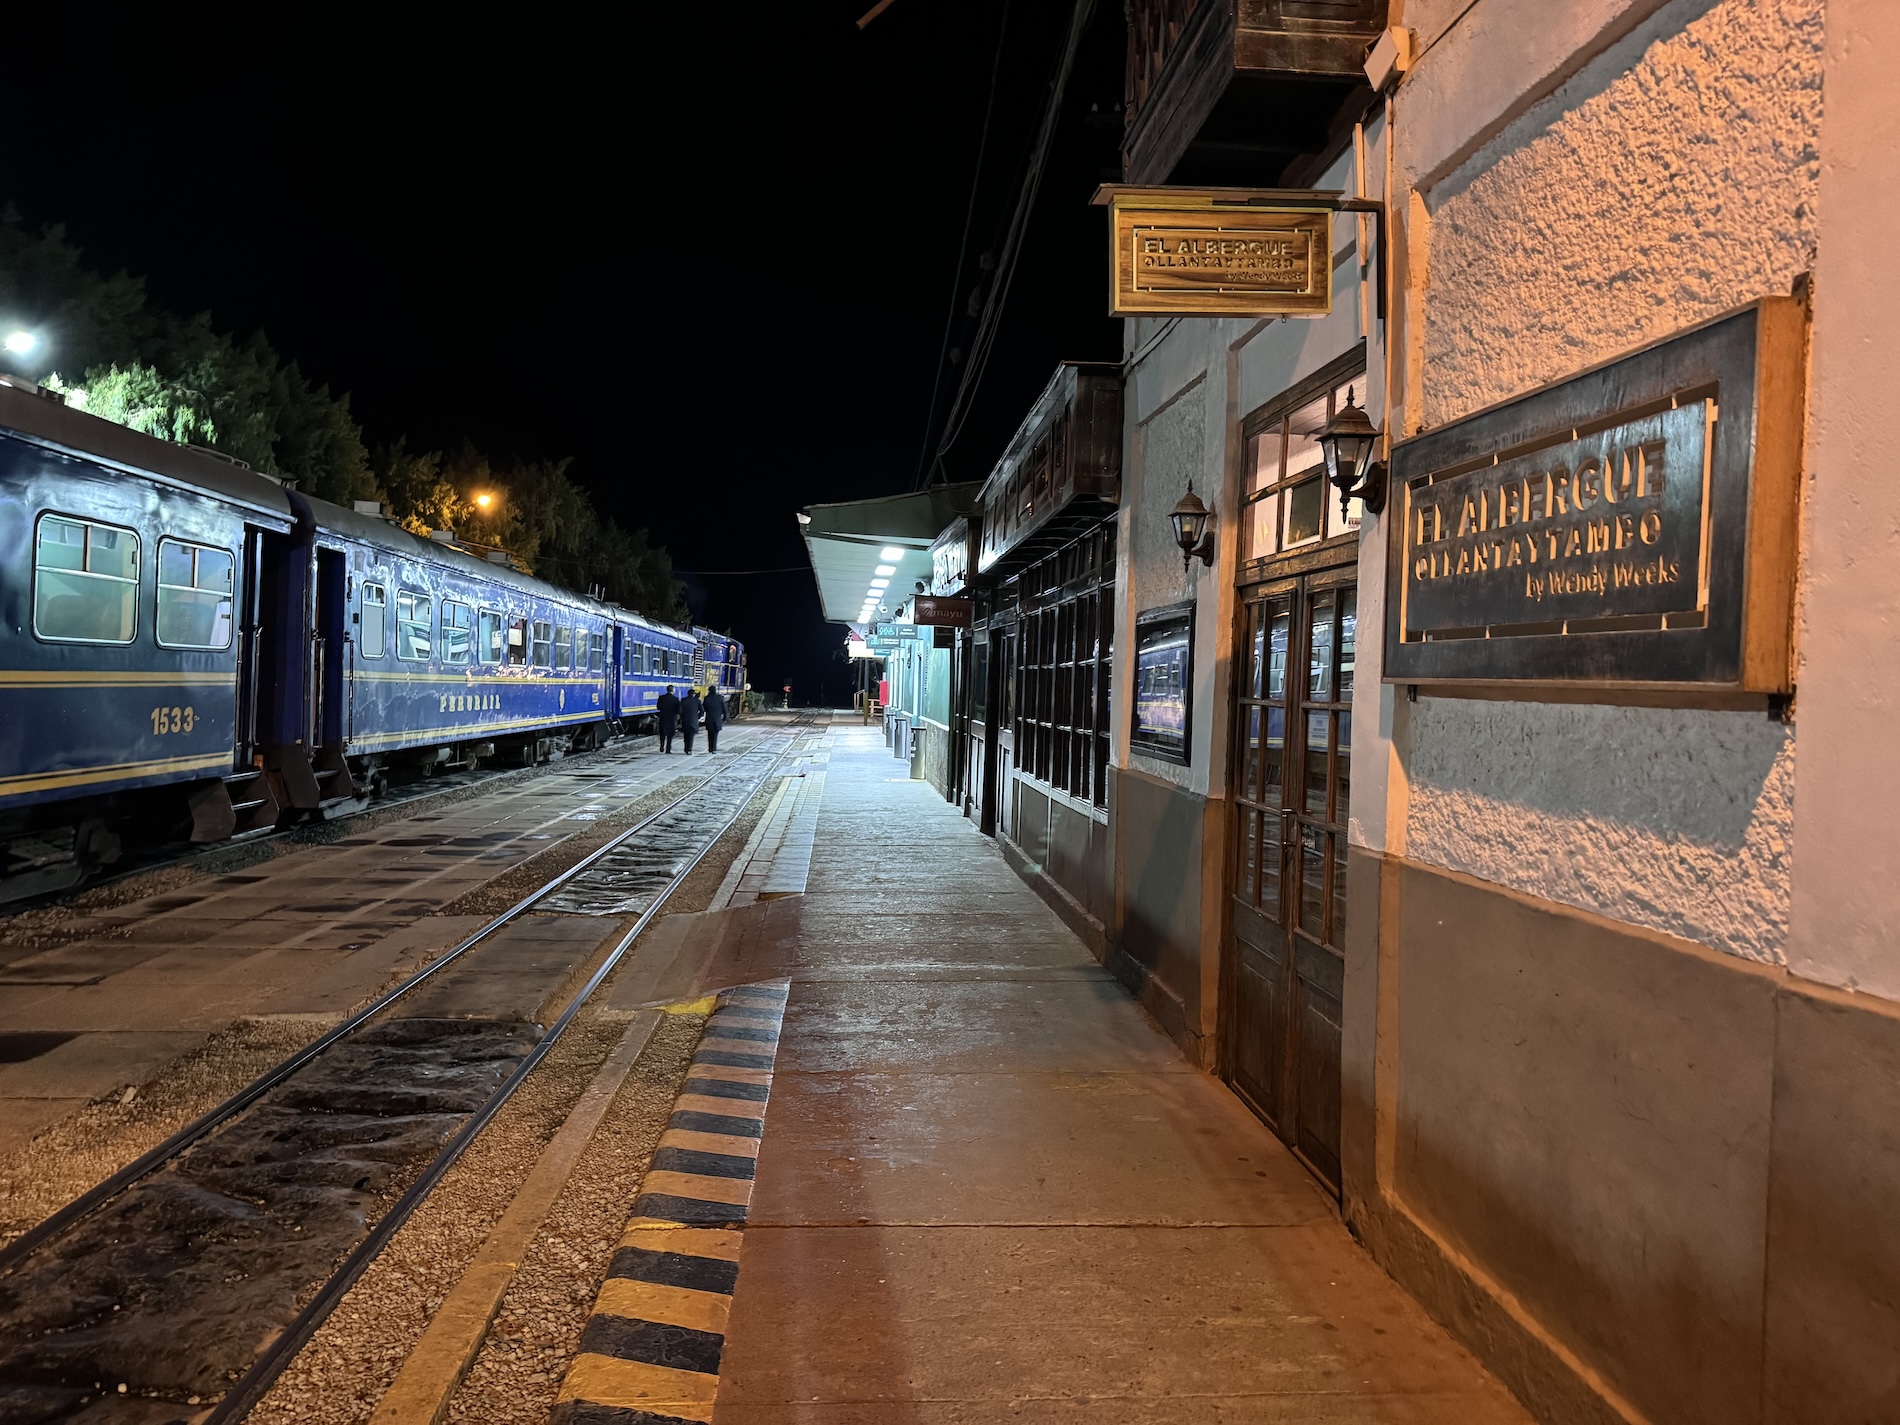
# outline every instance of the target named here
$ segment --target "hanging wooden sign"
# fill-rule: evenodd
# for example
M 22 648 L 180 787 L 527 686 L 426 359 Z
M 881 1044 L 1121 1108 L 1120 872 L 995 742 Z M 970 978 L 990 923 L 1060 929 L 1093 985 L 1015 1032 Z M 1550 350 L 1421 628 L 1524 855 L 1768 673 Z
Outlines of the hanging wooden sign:
M 1665 685 L 1764 693 L 1788 692 L 1799 475 L 1803 433 L 1804 306 L 1789 297 L 1761 301 L 1598 368 L 1399 443 L 1392 456 L 1385 678 L 1403 682 L 1559 683 L 1639 687 Z
M 1099 189 L 1093 201 L 1111 209 L 1111 315 L 1189 314 L 1200 315 L 1324 315 L 1332 309 L 1333 208 L 1340 195 L 1315 191 L 1136 188 L 1112 184 Z

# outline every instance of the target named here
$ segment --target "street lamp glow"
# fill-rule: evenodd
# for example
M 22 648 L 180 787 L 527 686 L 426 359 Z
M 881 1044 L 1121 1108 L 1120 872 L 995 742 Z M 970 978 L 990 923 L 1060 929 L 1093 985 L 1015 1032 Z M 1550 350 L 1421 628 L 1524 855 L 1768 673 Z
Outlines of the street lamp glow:
M 23 356 L 31 354 L 39 344 L 37 336 L 32 332 L 24 330 L 14 330 L 7 334 L 4 340 L 5 350 L 12 355 Z
M 489 509 L 493 502 L 493 496 L 487 492 L 475 494 L 474 499 L 476 506 L 484 510 Z
M 878 576 L 890 576 L 896 574 L 896 566 L 891 564 L 881 564 L 876 567 L 874 572 Z
M 895 547 L 886 547 L 880 550 L 880 559 L 887 562 L 895 562 L 901 559 L 905 552 L 902 548 Z

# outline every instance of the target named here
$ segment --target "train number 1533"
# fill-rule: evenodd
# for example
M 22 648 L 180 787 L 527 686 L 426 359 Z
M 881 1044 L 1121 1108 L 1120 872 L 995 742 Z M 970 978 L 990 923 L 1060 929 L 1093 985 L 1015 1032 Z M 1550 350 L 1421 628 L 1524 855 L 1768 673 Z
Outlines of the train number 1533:
M 150 714 L 154 734 L 192 733 L 196 719 L 194 707 L 155 707 Z

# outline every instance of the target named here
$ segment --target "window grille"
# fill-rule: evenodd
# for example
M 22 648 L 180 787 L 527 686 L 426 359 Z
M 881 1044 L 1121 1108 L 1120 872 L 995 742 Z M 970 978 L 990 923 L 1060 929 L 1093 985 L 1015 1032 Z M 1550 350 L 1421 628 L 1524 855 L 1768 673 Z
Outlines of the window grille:
M 362 584 L 362 600 L 358 644 L 361 655 L 366 658 L 382 658 L 386 652 L 387 632 L 387 587 L 381 582 L 367 581 Z
M 228 550 L 165 539 L 159 542 L 159 574 L 156 605 L 157 642 L 164 647 L 209 650 L 227 650 L 232 644 L 235 558 Z
M 130 644 L 136 637 L 136 597 L 139 572 L 139 538 L 135 531 L 48 513 L 40 518 L 35 548 L 34 630 L 44 640 L 103 644 Z
M 1025 571 L 1020 580 L 1024 613 L 1019 618 L 1016 684 L 1013 689 L 1016 767 L 1023 773 L 1091 805 L 1106 807 L 1106 774 L 1111 736 L 1107 705 L 1114 619 L 1115 525 L 1108 522 Z
M 470 606 L 451 600 L 445 600 L 442 607 L 441 645 L 443 661 L 448 664 L 467 664 L 470 660 L 472 611 Z
M 432 600 L 428 595 L 399 589 L 396 596 L 397 622 L 396 652 L 399 659 L 414 661 L 427 661 L 431 653 Z

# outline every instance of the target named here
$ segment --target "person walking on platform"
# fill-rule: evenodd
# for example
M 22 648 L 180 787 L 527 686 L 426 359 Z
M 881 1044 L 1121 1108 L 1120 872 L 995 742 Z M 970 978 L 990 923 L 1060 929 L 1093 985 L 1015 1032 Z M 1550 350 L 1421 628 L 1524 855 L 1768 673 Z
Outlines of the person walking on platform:
M 663 693 L 655 702 L 662 753 L 671 753 L 681 705 L 681 701 L 674 693 L 672 685 L 668 685 Z M 690 733 L 686 749 L 690 752 Z
M 693 741 L 701 722 L 703 707 L 696 688 L 689 686 L 687 693 L 679 702 L 680 729 L 685 753 L 691 755 L 693 748 Z
M 727 703 L 715 684 L 709 687 L 703 706 L 709 753 L 716 753 L 719 734 L 727 717 Z

